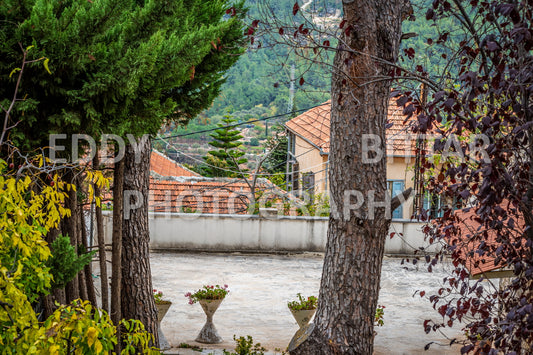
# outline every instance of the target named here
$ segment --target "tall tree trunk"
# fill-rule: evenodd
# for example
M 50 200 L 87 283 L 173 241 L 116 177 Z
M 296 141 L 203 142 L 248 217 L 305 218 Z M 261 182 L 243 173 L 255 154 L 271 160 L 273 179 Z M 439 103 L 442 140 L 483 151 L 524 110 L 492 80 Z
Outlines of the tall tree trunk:
M 139 319 L 145 326 L 146 330 L 154 335 L 156 347 L 158 345 L 157 320 L 157 312 L 152 292 L 152 284 L 149 257 L 149 234 L 148 203 L 150 156 L 150 140 L 147 135 L 137 140 L 137 150 L 131 144 L 127 144 L 124 160 L 124 206 L 122 248 L 122 286 L 121 305 L 122 317 L 128 319 Z
M 78 206 L 77 197 L 77 192 L 73 189 L 68 190 L 68 196 L 66 200 L 66 206 L 71 210 L 71 216 L 64 219 L 63 222 L 63 235 L 68 235 L 71 243 L 77 251 L 78 236 L 77 235 L 78 230 L 77 226 L 78 222 L 77 213 Z M 68 282 L 65 288 L 66 302 L 69 303 L 80 297 L 78 274 L 72 280 Z M 77 186 L 75 179 L 76 180 L 72 171 L 68 171 L 66 175 L 68 182 Z
M 85 227 L 85 222 L 83 219 L 83 205 L 78 205 L 77 212 L 75 216 L 77 220 L 77 244 L 80 249 L 85 249 L 87 252 L 86 245 L 86 239 L 84 242 L 83 230 Z M 83 300 L 88 300 L 87 281 L 85 273 L 85 266 L 78 274 L 79 285 L 80 293 L 80 298 Z M 77 190 L 81 190 L 81 186 L 76 186 Z M 86 246 L 84 248 L 80 246 Z M 78 254 L 80 251 L 78 249 Z
M 96 292 L 95 291 L 92 273 L 92 262 L 90 262 L 84 267 L 84 271 L 83 269 L 86 284 L 87 300 L 91 302 L 92 305 L 97 306 Z M 81 234 L 82 244 L 87 252 L 89 252 L 91 246 L 88 241 L 87 234 L 87 229 L 84 211 L 85 210 L 81 209 L 79 214 L 80 218 Z
M 95 210 L 96 212 L 96 228 L 98 244 L 99 261 L 100 269 L 100 276 L 102 309 L 109 313 L 109 281 L 107 269 L 106 251 L 105 246 L 103 222 L 103 218 L 101 205 L 99 206 L 97 205 Z M 98 154 L 95 154 L 95 156 L 93 159 L 93 165 L 94 169 L 99 169 L 99 161 Z M 101 189 L 95 183 L 94 188 L 94 193 L 95 197 L 101 197 Z
M 112 269 L 111 292 L 111 318 L 113 322 L 117 327 L 117 338 L 121 340 L 121 327 L 118 326 L 121 319 L 121 287 L 122 273 L 121 265 L 122 243 L 123 206 L 124 165 L 124 160 L 121 159 L 119 162 L 115 163 L 113 185 L 113 223 L 112 246 Z M 121 341 L 116 343 L 115 352 L 120 355 L 121 349 Z
M 53 289 L 49 294 L 43 297 L 43 306 L 44 310 L 42 315 L 41 320 L 46 320 L 57 308 L 55 301 L 61 304 L 65 304 L 65 294 L 64 289 L 58 290 L 60 289 Z M 46 240 L 49 246 L 59 235 L 59 229 L 55 228 L 49 231 L 46 237 Z
M 379 59 L 394 63 L 397 57 L 401 33 L 401 17 L 404 0 L 343 0 L 345 26 L 335 58 L 332 80 L 331 139 L 329 176 L 331 184 L 331 200 L 335 210 L 329 218 L 328 238 L 321 282 L 318 307 L 314 323 L 307 329 L 305 334 L 297 334 L 289 348 L 291 354 L 373 354 L 373 323 L 379 292 L 382 260 L 385 241 L 391 220 L 390 209 L 383 207 L 374 208 L 370 200 L 391 206 L 387 191 L 386 168 L 386 156 L 373 164 L 363 159 L 363 135 L 370 134 L 382 138 L 378 146 L 385 152 L 385 124 L 391 82 L 387 80 L 375 81 L 379 77 L 387 77 L 391 68 Z M 365 202 L 358 209 L 350 208 L 349 204 L 357 204 L 356 195 Z

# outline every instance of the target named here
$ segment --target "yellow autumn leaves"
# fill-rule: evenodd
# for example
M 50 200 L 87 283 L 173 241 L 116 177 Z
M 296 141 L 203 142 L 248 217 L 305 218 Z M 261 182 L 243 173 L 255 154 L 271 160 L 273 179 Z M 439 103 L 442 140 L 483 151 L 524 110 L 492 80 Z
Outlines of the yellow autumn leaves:
M 31 303 L 49 292 L 52 276 L 46 262 L 50 255 L 50 250 L 44 238 L 51 229 L 57 227 L 62 218 L 70 215 L 70 210 L 64 207 L 67 195 L 66 191 L 75 187 L 62 181 L 58 175 L 48 176 L 46 181 L 41 180 L 42 168 L 48 162 L 44 159 L 36 159 L 33 165 L 21 176 L 8 169 L 5 161 L 0 158 L 0 232 L 0 354 L 111 354 L 117 341 L 116 330 L 107 313 L 93 306 L 87 301 L 76 300 L 68 305 L 61 305 L 45 322 L 39 322 Z M 146 332 L 142 323 L 135 321 L 125 321 L 121 323 L 129 331 L 124 334 L 124 347 L 123 354 L 137 352 L 152 354 L 159 353 L 157 349 L 151 348 L 152 335 Z M 92 185 L 96 184 L 101 187 L 109 186 L 109 181 L 98 171 L 86 171 L 86 183 L 89 187 L 89 199 L 92 200 Z

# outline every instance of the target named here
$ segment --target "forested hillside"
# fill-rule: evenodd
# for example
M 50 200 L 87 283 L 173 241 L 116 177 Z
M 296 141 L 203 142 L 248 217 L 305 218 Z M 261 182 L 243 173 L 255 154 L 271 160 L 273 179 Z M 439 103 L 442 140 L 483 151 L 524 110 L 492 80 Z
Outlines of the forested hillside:
M 291 117 L 289 101 L 291 82 L 291 69 L 294 73 L 292 111 L 305 109 L 321 103 L 329 99 L 330 81 L 330 69 L 327 65 L 332 63 L 332 53 L 325 64 L 313 64 L 297 55 L 285 45 L 273 45 L 278 33 L 272 35 L 257 35 L 254 43 L 229 71 L 220 94 L 211 107 L 189 123 L 188 127 L 173 127 L 164 134 L 169 135 L 182 135 L 216 127 L 225 114 L 229 114 L 241 122 L 269 117 L 286 113 L 290 114 L 269 121 L 270 127 L 284 122 Z M 403 40 L 400 60 L 402 65 L 414 68 L 414 61 L 425 64 L 430 76 L 441 76 L 446 60 L 441 53 L 433 53 L 433 48 L 428 45 L 428 37 L 434 41 L 438 40 L 439 30 L 426 20 L 425 15 L 431 0 L 412 0 L 414 15 L 412 19 L 403 22 L 403 33 L 415 33 L 416 36 Z M 269 2 L 265 0 L 247 0 L 249 23 L 256 19 L 265 19 L 268 5 L 281 20 L 292 19 L 292 9 L 296 0 L 278 0 Z M 341 0 L 324 1 L 316 0 L 299 1 L 300 7 L 318 17 L 328 18 L 333 26 L 329 30 L 336 30 L 341 19 Z M 182 147 L 198 157 L 203 151 L 198 147 L 211 139 L 208 133 L 183 136 L 173 140 L 174 148 L 169 151 L 181 150 Z M 253 137 L 261 140 L 265 138 L 266 129 L 262 121 L 247 125 L 249 131 L 245 135 L 248 141 Z M 156 142 L 156 148 L 164 150 L 170 150 L 161 142 Z M 414 49 L 415 57 L 410 59 L 407 53 L 411 53 L 410 48 Z M 191 143 L 196 144 L 192 153 Z

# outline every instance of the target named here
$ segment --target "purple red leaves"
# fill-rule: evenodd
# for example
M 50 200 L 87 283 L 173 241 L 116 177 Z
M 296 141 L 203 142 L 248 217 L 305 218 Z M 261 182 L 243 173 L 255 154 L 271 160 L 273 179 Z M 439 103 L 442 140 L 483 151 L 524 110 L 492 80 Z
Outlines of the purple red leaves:
M 412 47 L 408 47 L 410 48 L 404 49 L 404 53 L 408 56 L 409 59 L 413 59 L 415 55 L 415 51 Z
M 292 12 L 294 17 L 296 15 L 300 8 L 298 4 L 298 2 L 296 2 L 293 7 L 293 11 Z
M 226 14 L 231 14 L 232 17 L 236 16 L 236 11 L 235 7 L 231 6 L 233 7 L 231 7 L 226 10 Z

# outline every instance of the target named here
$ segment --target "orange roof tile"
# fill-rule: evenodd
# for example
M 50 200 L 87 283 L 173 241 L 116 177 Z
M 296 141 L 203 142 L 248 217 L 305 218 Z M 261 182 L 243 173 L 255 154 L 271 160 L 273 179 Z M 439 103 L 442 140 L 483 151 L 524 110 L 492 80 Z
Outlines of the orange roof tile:
M 320 150 L 325 154 L 329 154 L 330 126 L 330 122 L 331 100 L 329 100 L 321 105 L 307 111 L 300 115 L 286 122 L 285 126 L 291 131 L 309 142 Z
M 285 125 L 287 129 L 307 141 L 320 150 L 322 154 L 329 154 L 330 142 L 330 125 L 331 99 L 326 102 L 288 121 Z M 388 124 L 391 124 L 387 131 L 387 156 L 415 156 L 415 142 L 414 137 L 410 132 L 408 124 L 404 124 L 405 116 L 402 114 L 403 110 L 395 103 L 395 99 L 390 99 L 388 110 Z
M 200 175 L 184 167 L 156 150 L 152 150 L 151 155 L 150 166 L 150 170 L 162 176 L 176 176 L 200 176 Z
M 465 265 L 471 275 L 476 276 L 492 271 L 504 268 L 509 266 L 501 263 L 495 265 L 495 251 L 501 246 L 497 241 L 497 233 L 493 230 L 488 229 L 481 224 L 473 207 L 468 209 L 458 210 L 454 212 L 459 222 L 455 225 L 459 230 L 461 240 L 457 256 L 465 261 Z M 511 233 L 517 239 L 524 230 L 524 219 L 520 214 L 517 218 L 516 230 L 512 230 Z M 482 242 L 491 252 L 483 255 L 476 251 L 481 245 Z M 504 202 L 500 206 L 506 210 L 510 211 L 508 202 Z
M 156 151 L 151 152 L 151 172 L 149 190 L 149 211 L 154 212 L 179 213 L 232 214 L 249 214 L 248 208 L 251 190 L 247 183 L 241 179 L 209 178 L 201 176 L 185 168 Z M 270 202 L 278 199 L 295 199 L 277 186 L 265 179 L 258 179 L 256 188 L 256 192 L 262 193 Z M 102 203 L 112 203 L 112 191 L 105 191 Z
M 416 156 L 416 135 L 413 134 L 410 129 L 414 121 L 414 116 L 405 123 L 406 117 L 403 113 L 403 109 L 396 104 L 396 99 L 392 97 L 389 101 L 387 119 L 387 123 L 389 126 L 386 131 L 387 147 L 387 156 Z
M 192 213 L 219 214 L 247 214 L 250 197 L 250 188 L 244 181 L 232 179 L 196 177 L 182 178 L 163 178 L 151 176 L 150 183 L 149 210 L 156 212 L 178 213 L 187 212 Z M 285 196 L 287 193 L 267 180 L 258 183 L 256 188 L 257 192 L 271 192 L 273 197 L 278 197 Z

